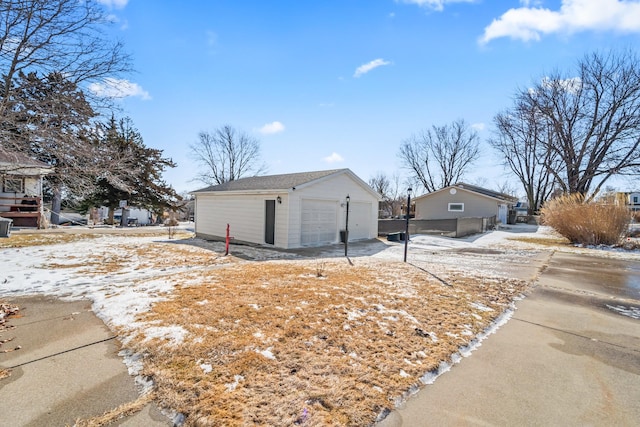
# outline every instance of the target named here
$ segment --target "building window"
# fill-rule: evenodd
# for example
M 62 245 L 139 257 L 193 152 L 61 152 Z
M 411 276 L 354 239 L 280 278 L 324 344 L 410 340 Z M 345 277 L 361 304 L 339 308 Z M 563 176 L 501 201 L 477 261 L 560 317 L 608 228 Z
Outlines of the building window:
M 464 203 L 449 203 L 448 206 L 448 211 L 453 212 L 464 212 Z
M 633 202 L 634 206 L 636 204 L 638 204 L 638 196 L 633 196 Z
M 22 178 L 5 177 L 3 180 L 3 193 L 24 193 L 24 179 Z

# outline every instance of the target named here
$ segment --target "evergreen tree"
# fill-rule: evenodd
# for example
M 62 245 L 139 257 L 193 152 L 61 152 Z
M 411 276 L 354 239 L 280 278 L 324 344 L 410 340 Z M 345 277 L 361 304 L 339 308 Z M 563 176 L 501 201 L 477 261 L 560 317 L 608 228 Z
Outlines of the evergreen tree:
M 90 123 L 95 114 L 92 108 L 77 85 L 67 79 L 60 73 L 51 73 L 42 77 L 34 72 L 27 74 L 20 73 L 14 83 L 12 111 L 15 120 L 6 122 L 12 124 L 11 132 L 13 145 L 11 149 L 28 155 L 54 167 L 53 172 L 46 177 L 45 185 L 52 196 L 52 209 L 51 222 L 57 225 L 63 193 L 81 194 L 92 186 L 91 177 L 95 156 L 89 143 L 91 127 Z
M 176 166 L 172 160 L 162 156 L 162 150 L 145 147 L 141 134 L 134 127 L 130 118 L 117 120 L 112 116 L 108 123 L 102 127 L 101 136 L 96 141 L 104 155 L 110 157 L 105 161 L 110 164 L 119 163 L 118 169 L 124 171 L 116 178 L 112 176 L 107 178 L 106 173 L 96 176 L 96 191 L 84 200 L 82 205 L 86 208 L 93 206 L 105 206 L 109 208 L 109 220 L 113 222 L 113 211 L 119 207 L 120 200 L 127 200 L 128 205 L 147 209 L 153 212 L 160 213 L 166 209 L 176 209 L 182 199 L 171 186 L 162 179 L 162 174 L 167 168 Z

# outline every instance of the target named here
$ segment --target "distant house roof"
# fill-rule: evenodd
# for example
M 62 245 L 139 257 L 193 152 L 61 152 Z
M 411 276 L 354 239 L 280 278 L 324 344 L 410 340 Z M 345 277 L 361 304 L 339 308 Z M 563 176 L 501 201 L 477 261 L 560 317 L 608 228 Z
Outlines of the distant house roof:
M 335 169 L 333 170 L 318 171 L 286 174 L 249 177 L 227 182 L 223 184 L 210 186 L 193 192 L 194 193 L 221 191 L 232 191 L 289 190 L 331 175 L 348 171 L 350 169 Z
M 477 186 L 469 184 L 463 183 L 458 183 L 453 186 L 458 188 L 465 189 L 478 193 L 491 197 L 502 200 L 510 202 L 517 202 L 518 198 L 504 193 L 498 192 Z
M 469 184 L 463 183 L 458 183 L 453 185 L 452 185 L 430 193 L 425 194 L 415 198 L 418 199 L 428 197 L 433 194 L 446 190 L 453 188 L 459 189 L 471 192 L 478 194 L 501 201 L 509 203 L 516 203 L 519 198 L 508 195 L 504 193 L 498 192 L 481 187 Z
M 38 175 L 42 175 L 52 172 L 53 167 L 41 161 L 32 158 L 23 153 L 3 150 L 0 150 L 0 172 L 7 173 L 22 174 L 29 175 L 33 174 Z

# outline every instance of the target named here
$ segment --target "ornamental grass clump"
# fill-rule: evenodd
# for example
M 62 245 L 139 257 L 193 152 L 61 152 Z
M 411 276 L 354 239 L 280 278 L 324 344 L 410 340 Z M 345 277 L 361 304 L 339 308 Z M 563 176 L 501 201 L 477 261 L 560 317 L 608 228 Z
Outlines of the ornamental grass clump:
M 544 224 L 550 226 L 572 243 L 587 245 L 618 245 L 627 233 L 631 217 L 628 208 L 622 205 L 602 203 L 601 202 L 585 201 L 584 196 L 576 194 L 562 196 L 547 202 L 541 211 L 542 220 Z

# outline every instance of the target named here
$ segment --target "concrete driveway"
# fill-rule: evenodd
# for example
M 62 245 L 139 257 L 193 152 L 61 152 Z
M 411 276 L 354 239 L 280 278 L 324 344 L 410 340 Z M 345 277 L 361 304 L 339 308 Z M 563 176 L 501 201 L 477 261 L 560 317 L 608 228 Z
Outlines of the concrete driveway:
M 91 304 L 87 301 L 65 302 L 57 299 L 44 297 L 20 297 L 10 302 L 21 307 L 20 316 L 9 320 L 12 329 L 1 331 L 2 339 L 16 338 L 2 346 L 3 350 L 21 346 L 21 350 L 0 354 L 0 368 L 11 370 L 11 376 L 0 380 L 0 426 L 60 426 L 73 425 L 79 419 L 90 419 L 138 399 L 139 393 L 132 377 L 118 355 L 119 346 L 114 334 L 91 312 Z M 130 416 L 123 417 L 113 425 L 133 427 L 170 426 L 169 419 L 160 413 L 154 404 L 147 404 L 144 409 Z
M 494 335 L 488 338 L 475 353 L 414 396 L 380 423 L 379 427 L 411 427 L 442 425 L 471 426 L 506 425 L 545 425 L 581 426 L 588 425 L 637 426 L 640 419 L 640 267 L 637 263 L 571 254 L 555 253 L 542 273 L 532 294 L 517 304 L 517 310 L 513 318 Z

